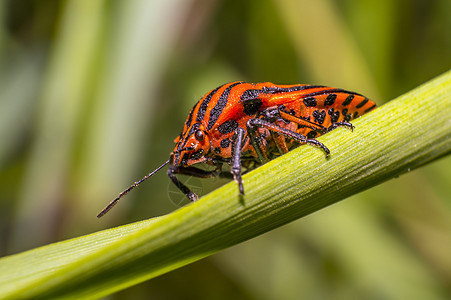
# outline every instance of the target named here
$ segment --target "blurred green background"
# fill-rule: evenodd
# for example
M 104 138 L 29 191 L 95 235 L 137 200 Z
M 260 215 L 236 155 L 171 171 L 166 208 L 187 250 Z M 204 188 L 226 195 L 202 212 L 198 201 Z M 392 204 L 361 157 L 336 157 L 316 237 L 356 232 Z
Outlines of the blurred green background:
M 8 255 L 50 243 L 177 210 L 180 199 L 163 171 L 131 193 L 104 218 L 97 220 L 94 216 L 122 190 L 166 160 L 190 108 L 205 93 L 223 83 L 233 81 L 322 84 L 357 91 L 375 100 L 380 105 L 451 68 L 451 0 L 360 0 L 298 0 L 209 1 L 205 0 L 125 1 L 81 0 L 5 0 L 0 2 L 0 256 Z M 203 260 L 113 295 L 108 299 L 142 299 L 148 295 L 156 299 L 347 299 L 354 297 L 369 299 L 449 299 L 451 293 L 451 157 L 445 157 L 432 164 L 353 197 L 319 212 Z M 204 194 L 227 181 L 187 179 Z

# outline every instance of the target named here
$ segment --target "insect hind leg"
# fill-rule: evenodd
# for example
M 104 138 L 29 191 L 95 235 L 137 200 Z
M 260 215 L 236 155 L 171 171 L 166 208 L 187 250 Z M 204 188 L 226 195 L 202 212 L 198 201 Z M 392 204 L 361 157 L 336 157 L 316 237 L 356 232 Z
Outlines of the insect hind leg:
M 329 132 L 339 127 L 346 127 L 350 129 L 352 132 L 354 129 L 354 127 L 350 122 L 344 121 L 340 122 L 331 123 L 333 124 L 327 128 L 327 132 Z
M 295 140 L 301 145 L 306 144 L 312 145 L 321 148 L 325 153 L 327 158 L 330 153 L 330 151 L 326 146 L 320 142 L 314 139 L 310 139 L 303 135 L 293 131 L 286 129 L 282 127 L 261 119 L 255 118 L 256 119 L 251 119 L 247 122 L 248 128 L 253 128 L 258 127 L 265 128 L 273 132 L 278 133 Z

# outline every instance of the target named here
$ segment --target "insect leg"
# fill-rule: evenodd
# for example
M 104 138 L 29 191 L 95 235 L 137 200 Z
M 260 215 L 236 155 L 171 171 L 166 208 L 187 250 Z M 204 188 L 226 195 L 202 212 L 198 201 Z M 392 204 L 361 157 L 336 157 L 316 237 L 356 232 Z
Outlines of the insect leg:
M 256 126 L 250 121 L 255 120 L 259 120 L 257 119 L 252 119 L 247 122 L 247 129 L 249 133 L 249 135 L 250 141 L 259 159 L 262 164 L 267 163 L 268 159 L 264 151 L 261 149 L 260 144 L 261 139 L 262 139 L 258 131 Z
M 318 141 L 314 139 L 309 139 L 305 136 L 296 132 L 292 131 L 271 123 L 261 119 L 256 118 L 248 120 L 248 126 L 255 127 L 260 127 L 265 128 L 271 131 L 273 131 L 295 140 L 301 144 L 308 144 L 316 146 L 322 148 L 326 154 L 326 158 L 330 153 L 329 149 L 325 145 Z
M 352 132 L 354 128 L 354 126 L 352 124 L 346 121 L 341 121 L 343 122 L 338 122 L 332 123 L 332 125 L 327 128 L 327 130 L 328 132 L 338 127 L 346 127 L 351 129 Z
M 302 127 L 309 128 L 318 133 L 323 134 L 328 132 L 328 128 L 310 121 L 300 118 L 285 111 L 280 107 L 275 107 L 268 110 L 264 112 L 264 116 L 262 119 L 269 122 L 269 123 L 273 123 L 278 120 L 282 120 L 282 121 L 295 123 Z M 285 138 L 281 134 L 275 133 L 275 131 L 271 131 L 272 136 L 275 143 L 278 149 L 281 154 L 289 152 L 286 145 Z
M 198 177 L 201 178 L 209 178 L 218 176 L 222 178 L 230 179 L 234 178 L 232 174 L 230 172 L 221 170 L 221 166 L 218 167 L 218 168 L 212 171 L 207 171 L 193 167 L 191 167 L 181 168 L 178 173 L 180 174 Z
M 207 171 L 194 167 L 180 167 L 178 171 L 179 174 L 181 174 L 198 177 L 203 178 L 217 177 L 220 173 L 220 167 L 212 171 Z
M 169 168 L 168 171 L 168 175 L 169 177 L 176 186 L 187 196 L 189 200 L 193 202 L 197 200 L 198 200 L 198 196 L 187 187 L 180 181 L 179 181 L 175 175 L 175 170 L 171 168 Z
M 318 126 L 323 127 L 315 124 L 311 127 L 310 122 L 303 120 L 305 119 L 300 119 L 282 110 L 281 106 L 277 106 L 279 107 L 274 107 L 265 109 L 261 114 L 261 119 L 277 125 L 277 122 L 289 122 L 296 123 L 303 127 L 308 127 L 314 130 L 318 130 Z M 285 136 L 274 131 L 270 131 L 271 135 L 276 146 L 280 154 L 286 154 L 289 150 L 286 141 Z
M 285 120 L 289 121 L 294 122 L 302 126 L 310 128 L 323 134 L 329 132 L 334 129 L 338 127 L 347 127 L 351 129 L 351 132 L 354 128 L 354 126 L 349 122 L 345 121 L 332 123 L 332 125 L 327 128 L 321 125 L 316 124 L 312 122 L 291 115 L 286 112 L 279 110 L 280 117 Z
M 275 132 L 271 131 L 271 134 L 273 139 L 280 154 L 284 154 L 288 152 L 289 150 L 287 146 L 286 141 L 284 136 Z
M 233 138 L 234 142 L 232 145 L 232 165 L 231 172 L 233 176 L 235 181 L 238 183 L 239 187 L 239 193 L 240 195 L 244 195 L 244 189 L 241 174 L 241 152 L 244 141 L 245 133 L 246 133 L 244 129 L 240 127 L 238 127 L 235 131 L 234 137 Z

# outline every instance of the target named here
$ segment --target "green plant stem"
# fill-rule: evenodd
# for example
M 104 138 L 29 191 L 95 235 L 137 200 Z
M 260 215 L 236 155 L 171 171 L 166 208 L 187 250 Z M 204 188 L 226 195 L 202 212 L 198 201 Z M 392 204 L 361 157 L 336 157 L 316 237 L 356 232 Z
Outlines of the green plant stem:
M 177 268 L 295 220 L 380 183 L 398 176 L 447 154 L 451 152 L 451 70 L 444 74 L 366 115 L 354 121 L 355 128 L 354 132 L 341 128 L 318 139 L 331 149 L 331 155 L 327 160 L 321 150 L 307 146 L 300 147 L 244 176 L 245 195 L 243 199 L 238 198 L 238 187 L 234 181 L 205 196 L 197 202 L 186 206 L 168 215 L 53 244 L 0 259 L 0 298 L 40 298 L 59 297 L 76 298 L 83 297 L 96 298 L 104 296 Z

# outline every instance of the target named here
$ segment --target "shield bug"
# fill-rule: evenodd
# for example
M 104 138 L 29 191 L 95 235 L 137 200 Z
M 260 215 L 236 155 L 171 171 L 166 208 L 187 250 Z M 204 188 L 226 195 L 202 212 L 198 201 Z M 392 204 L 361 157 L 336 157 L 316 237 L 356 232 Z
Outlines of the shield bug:
M 205 178 L 217 176 L 232 177 L 238 184 L 240 196 L 245 194 L 242 179 L 242 169 L 250 170 L 300 145 L 307 144 L 319 147 L 325 152 L 326 156 L 330 153 L 329 149 L 315 138 L 340 126 L 347 127 L 352 130 L 353 126 L 349 121 L 358 117 L 375 108 L 377 104 L 360 94 L 336 88 L 314 85 L 278 85 L 268 82 L 255 84 L 238 81 L 219 86 L 202 97 L 191 110 L 185 122 L 181 133 L 175 140 L 175 147 L 167 161 L 123 192 L 98 214 L 100 218 L 115 205 L 117 201 L 138 185 L 168 164 L 168 178 L 192 201 L 196 201 L 199 197 L 187 187 L 175 175 L 182 174 Z M 214 168 L 209 171 L 197 168 L 197 164 L 205 164 Z M 224 163 L 230 165 L 230 172 L 221 171 Z

